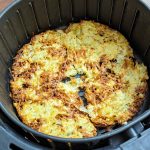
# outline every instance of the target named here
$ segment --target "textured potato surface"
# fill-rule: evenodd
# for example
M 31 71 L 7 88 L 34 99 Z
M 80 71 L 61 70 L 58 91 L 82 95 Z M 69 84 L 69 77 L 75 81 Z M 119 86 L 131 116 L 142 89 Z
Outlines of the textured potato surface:
M 68 138 L 83 138 L 96 136 L 97 132 L 96 127 L 107 127 L 117 125 L 117 124 L 122 125 L 132 118 L 139 110 L 144 98 L 147 87 L 148 74 L 146 66 L 142 63 L 137 61 L 134 57 L 132 49 L 125 37 L 117 31 L 112 29 L 105 25 L 91 21 L 82 21 L 79 23 L 74 23 L 64 30 L 49 30 L 33 37 L 30 42 L 22 47 L 18 52 L 14 60 L 11 71 L 12 76 L 12 80 L 10 81 L 11 95 L 15 107 L 21 120 L 30 127 L 40 132 L 50 135 Z M 84 91 L 84 101 L 80 96 L 79 91 Z

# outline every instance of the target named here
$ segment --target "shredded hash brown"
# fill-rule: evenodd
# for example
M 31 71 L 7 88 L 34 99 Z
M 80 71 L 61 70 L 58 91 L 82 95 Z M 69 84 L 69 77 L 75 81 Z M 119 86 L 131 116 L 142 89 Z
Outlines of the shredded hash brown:
M 21 120 L 30 127 L 40 132 L 50 135 L 68 138 L 83 138 L 96 136 L 97 132 L 96 127 L 107 127 L 125 124 L 128 120 L 132 119 L 139 110 L 144 98 L 147 87 L 148 74 L 146 66 L 142 63 L 137 61 L 134 57 L 132 49 L 125 37 L 117 31 L 112 29 L 105 25 L 91 21 L 82 21 L 79 23 L 74 23 L 64 30 L 49 30 L 33 37 L 30 42 L 22 47 L 18 52 L 14 60 L 11 71 L 12 76 L 12 80 L 10 81 L 11 95 L 15 107 Z M 84 90 L 84 101 L 79 95 L 80 90 Z M 81 77 L 76 77 L 77 73 Z

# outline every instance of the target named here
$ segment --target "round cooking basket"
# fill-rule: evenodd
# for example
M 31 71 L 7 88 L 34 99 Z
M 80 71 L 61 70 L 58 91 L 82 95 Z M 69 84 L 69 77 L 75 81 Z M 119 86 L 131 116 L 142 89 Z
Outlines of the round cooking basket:
M 99 131 L 97 136 L 89 138 L 78 139 L 70 138 L 63 138 L 52 136 L 47 135 L 36 131 L 30 128 L 21 122 L 18 118 L 12 104 L 12 101 L 9 96 L 9 79 L 10 81 L 9 72 L 9 68 L 12 63 L 12 59 L 16 54 L 17 50 L 19 50 L 25 43 L 29 42 L 32 36 L 46 30 L 51 29 L 57 28 L 69 25 L 69 23 L 74 22 L 78 22 L 81 20 L 93 20 L 108 25 L 113 28 L 120 31 L 130 42 L 133 48 L 135 53 L 145 64 L 148 68 L 148 71 L 150 71 L 150 11 L 147 4 L 142 2 L 138 0 L 16 0 L 5 9 L 0 15 L 0 69 L 1 67 L 0 76 L 0 106 L 2 110 L 7 116 L 7 117 L 17 125 L 29 132 L 39 137 L 47 139 L 51 139 L 52 141 L 77 143 L 90 142 L 107 138 L 123 131 L 150 115 L 150 111 L 149 107 L 150 103 L 149 98 L 149 94 L 145 97 L 145 101 L 140 112 L 130 121 L 125 125 L 115 128 L 108 132 Z

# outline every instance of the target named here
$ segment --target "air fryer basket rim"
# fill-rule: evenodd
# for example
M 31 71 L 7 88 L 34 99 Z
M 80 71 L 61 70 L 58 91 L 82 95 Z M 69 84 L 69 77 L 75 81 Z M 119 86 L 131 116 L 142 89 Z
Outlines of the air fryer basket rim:
M 138 116 L 133 120 L 129 121 L 127 124 L 113 130 L 104 134 L 89 138 L 64 138 L 53 136 L 48 135 L 37 131 L 25 125 L 25 124 L 18 120 L 13 117 L 7 110 L 4 105 L 0 102 L 0 109 L 5 113 L 8 118 L 18 126 L 19 126 L 24 129 L 34 134 L 39 137 L 46 138 L 44 139 L 49 139 L 60 142 L 66 142 L 64 143 L 70 142 L 75 143 L 92 142 L 92 141 L 105 139 L 119 133 L 124 131 L 132 126 L 137 123 L 149 116 L 150 116 L 150 109 L 147 110 L 143 113 Z M 9 8 L 13 8 L 16 4 L 21 2 L 23 0 L 17 0 L 15 1 L 14 1 L 5 8 L 0 14 L 0 21 L 3 16 L 4 15 L 11 9 Z M 149 8 L 143 1 L 139 0 L 142 5 L 144 5 L 144 7 L 150 10 Z

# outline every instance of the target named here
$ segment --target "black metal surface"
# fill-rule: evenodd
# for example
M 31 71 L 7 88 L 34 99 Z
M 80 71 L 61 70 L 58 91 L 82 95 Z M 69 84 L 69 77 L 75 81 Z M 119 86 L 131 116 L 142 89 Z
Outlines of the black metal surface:
M 28 127 L 21 122 L 16 115 L 9 96 L 9 86 L 8 69 L 11 65 L 11 61 L 16 52 L 24 43 L 28 42 L 33 35 L 46 30 L 50 28 L 54 28 L 66 25 L 71 22 L 75 22 L 84 19 L 91 19 L 99 21 L 119 30 L 127 37 L 137 54 L 139 54 L 142 58 L 150 71 L 150 52 L 149 48 L 150 42 L 150 27 L 149 29 L 150 21 L 150 12 L 148 8 L 137 0 L 71 0 L 16 0 L 6 9 L 0 14 L 0 66 L 1 70 L 0 75 L 0 106 L 3 111 L 7 117 L 17 125 L 23 128 L 28 132 L 33 134 L 41 138 L 50 139 L 54 141 L 67 143 L 71 141 L 71 144 L 76 143 L 91 142 L 108 138 L 113 136 L 119 133 L 124 131 L 139 122 L 145 118 L 150 115 L 150 111 L 147 106 L 143 108 L 142 114 L 138 114 L 133 120 L 128 122 L 128 124 L 117 128 L 109 132 L 103 132 L 95 137 L 82 139 L 57 138 L 59 137 L 50 136 L 40 133 Z M 133 130 L 128 132 L 130 137 L 136 137 L 136 131 Z M 149 106 L 150 103 L 147 98 L 145 100 Z

